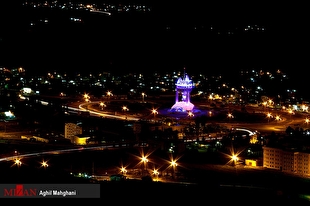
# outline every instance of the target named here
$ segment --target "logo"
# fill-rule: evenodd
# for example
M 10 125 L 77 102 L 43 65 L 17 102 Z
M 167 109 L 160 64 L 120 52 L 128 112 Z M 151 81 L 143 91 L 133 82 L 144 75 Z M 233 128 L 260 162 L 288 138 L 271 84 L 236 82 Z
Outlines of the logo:
M 20 184 L 18 184 L 14 187 L 16 188 L 4 188 L 4 196 L 15 197 L 19 197 L 32 196 L 36 196 L 37 194 L 37 189 L 35 188 L 24 188 L 24 185 Z
M 0 198 L 65 198 L 63 197 L 70 198 L 100 198 L 100 184 L 42 184 L 0 184 Z

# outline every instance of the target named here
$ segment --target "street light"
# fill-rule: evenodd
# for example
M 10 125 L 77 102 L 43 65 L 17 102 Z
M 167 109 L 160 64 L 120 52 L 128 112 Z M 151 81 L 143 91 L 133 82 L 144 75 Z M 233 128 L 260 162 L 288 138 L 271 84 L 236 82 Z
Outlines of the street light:
M 44 161 L 44 159 L 41 163 L 41 167 L 45 167 L 44 168 L 48 167 L 47 161 Z
M 229 113 L 228 112 L 227 116 L 230 120 L 231 119 L 235 117 L 231 114 L 233 113 Z
M 236 165 L 238 160 L 239 160 L 238 156 L 235 154 L 234 153 L 231 157 L 233 164 Z
M 268 122 L 269 124 L 270 119 L 272 116 L 272 114 L 271 113 L 267 113 Z
M 16 159 L 15 158 L 14 163 L 17 167 L 21 166 L 22 163 L 20 159 Z
M 154 168 L 153 171 L 153 175 L 155 175 L 156 179 L 156 181 L 158 181 L 158 177 L 159 173 L 157 169 Z
M 122 108 L 122 112 L 123 110 L 125 114 L 125 119 L 127 119 L 126 112 L 130 110 L 126 107 L 128 106 L 123 106 Z
M 170 165 L 172 168 L 172 178 L 174 179 L 175 174 L 175 170 L 178 164 L 177 165 L 176 160 L 171 160 Z
M 276 115 L 275 119 L 278 121 L 282 120 L 280 119 L 282 118 L 278 115 Z
M 152 114 L 154 115 L 154 119 L 155 119 L 155 115 L 159 113 L 158 112 L 156 109 L 152 109 Z
M 143 91 L 141 95 L 142 95 L 142 103 L 144 103 L 144 98 L 146 95 Z
M 291 116 L 295 114 L 293 110 L 292 109 L 288 109 L 288 113 L 290 114 L 290 119 L 291 117 Z
M 88 102 L 90 101 L 90 96 L 88 94 L 84 94 L 83 96 L 85 101 Z
M 147 169 L 147 165 L 146 167 L 148 161 L 147 157 L 143 156 L 142 158 L 141 156 L 141 162 L 143 163 L 145 171 Z
M 142 167 L 143 167 L 142 171 L 142 175 L 143 177 L 146 170 L 147 172 L 147 163 L 148 161 L 147 156 L 142 156 L 141 159 Z
M 100 104 L 99 104 L 101 108 L 102 111 L 104 109 L 102 108 L 107 106 L 103 103 L 105 102 L 100 102 Z
M 113 96 L 112 92 L 111 91 L 107 91 L 106 93 L 108 97 L 108 100 L 110 100 L 110 97 Z
M 190 118 L 194 116 L 194 113 L 190 111 L 188 113 L 188 117 Z
M 121 172 L 124 176 L 127 172 L 126 168 L 122 167 L 121 170 Z
M 108 97 L 113 96 L 112 92 L 111 91 L 107 91 L 107 95 Z
M 267 106 L 267 101 L 265 101 L 262 103 L 264 110 Z

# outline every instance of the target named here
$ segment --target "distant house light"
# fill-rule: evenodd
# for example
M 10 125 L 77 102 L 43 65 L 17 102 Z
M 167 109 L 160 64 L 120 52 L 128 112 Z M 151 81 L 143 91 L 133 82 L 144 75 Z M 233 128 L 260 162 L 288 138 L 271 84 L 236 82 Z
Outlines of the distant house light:
M 4 112 L 6 117 L 13 117 L 15 115 L 10 111 L 6 111 L 8 112 Z
M 33 91 L 32 90 L 31 88 L 23 88 L 23 92 L 29 94 Z

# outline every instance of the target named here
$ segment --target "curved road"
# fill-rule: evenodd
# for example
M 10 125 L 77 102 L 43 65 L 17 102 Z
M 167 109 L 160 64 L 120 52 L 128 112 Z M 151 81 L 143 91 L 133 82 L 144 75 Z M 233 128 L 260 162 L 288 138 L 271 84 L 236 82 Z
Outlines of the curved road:
M 288 126 L 294 127 L 301 127 L 306 128 L 309 126 L 304 122 L 309 113 L 303 113 L 299 112 L 292 115 L 285 111 L 279 110 L 272 110 L 268 112 L 281 116 L 281 120 L 274 120 L 267 123 L 244 123 L 232 122 L 220 123 L 228 128 L 241 128 L 248 129 L 252 131 L 265 132 L 285 132 Z M 113 115 L 103 111 L 90 109 L 89 104 L 99 104 L 101 101 L 94 101 L 96 102 L 78 104 L 78 106 L 72 105 L 67 109 L 74 111 L 88 111 L 91 115 L 96 116 L 109 118 L 116 119 L 138 121 L 141 119 L 139 117 L 126 115 Z M 247 106 L 247 111 L 250 113 L 256 112 L 257 113 L 268 113 L 264 109 L 260 108 L 253 107 Z M 236 108 L 239 109 L 241 108 Z

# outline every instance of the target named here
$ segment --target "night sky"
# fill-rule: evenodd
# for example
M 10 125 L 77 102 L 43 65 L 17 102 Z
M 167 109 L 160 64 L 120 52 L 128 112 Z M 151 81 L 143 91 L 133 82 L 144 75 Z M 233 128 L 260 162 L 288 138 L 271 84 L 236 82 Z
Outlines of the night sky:
M 307 14 L 303 11 L 305 7 L 300 4 L 275 4 L 252 1 L 246 4 L 242 3 L 219 1 L 206 3 L 201 1 L 175 2 L 145 1 L 141 0 L 137 2 L 151 6 L 152 12 L 146 15 L 119 15 L 109 18 L 86 16 L 85 21 L 82 25 L 69 26 L 62 21 L 67 17 L 62 13 L 52 14 L 54 24 L 31 29 L 27 27 L 29 19 L 35 19 L 36 15 L 48 15 L 44 13 L 34 13 L 17 9 L 7 10 L 8 6 L 2 6 L 0 25 L 1 49 L 0 66 L 22 66 L 31 71 L 60 70 L 113 70 L 128 71 L 179 70 L 184 67 L 193 71 L 202 71 L 206 73 L 223 72 L 235 73 L 242 69 L 282 70 L 291 73 L 306 70 L 309 66 L 307 59 L 309 55 L 309 41 L 307 37 Z M 228 35 L 227 31 L 239 31 L 247 25 L 257 25 L 265 28 L 265 31 L 247 35 L 236 32 L 232 35 Z M 221 35 L 208 32 L 211 26 L 220 31 Z M 127 0 L 122 3 L 132 2 Z

